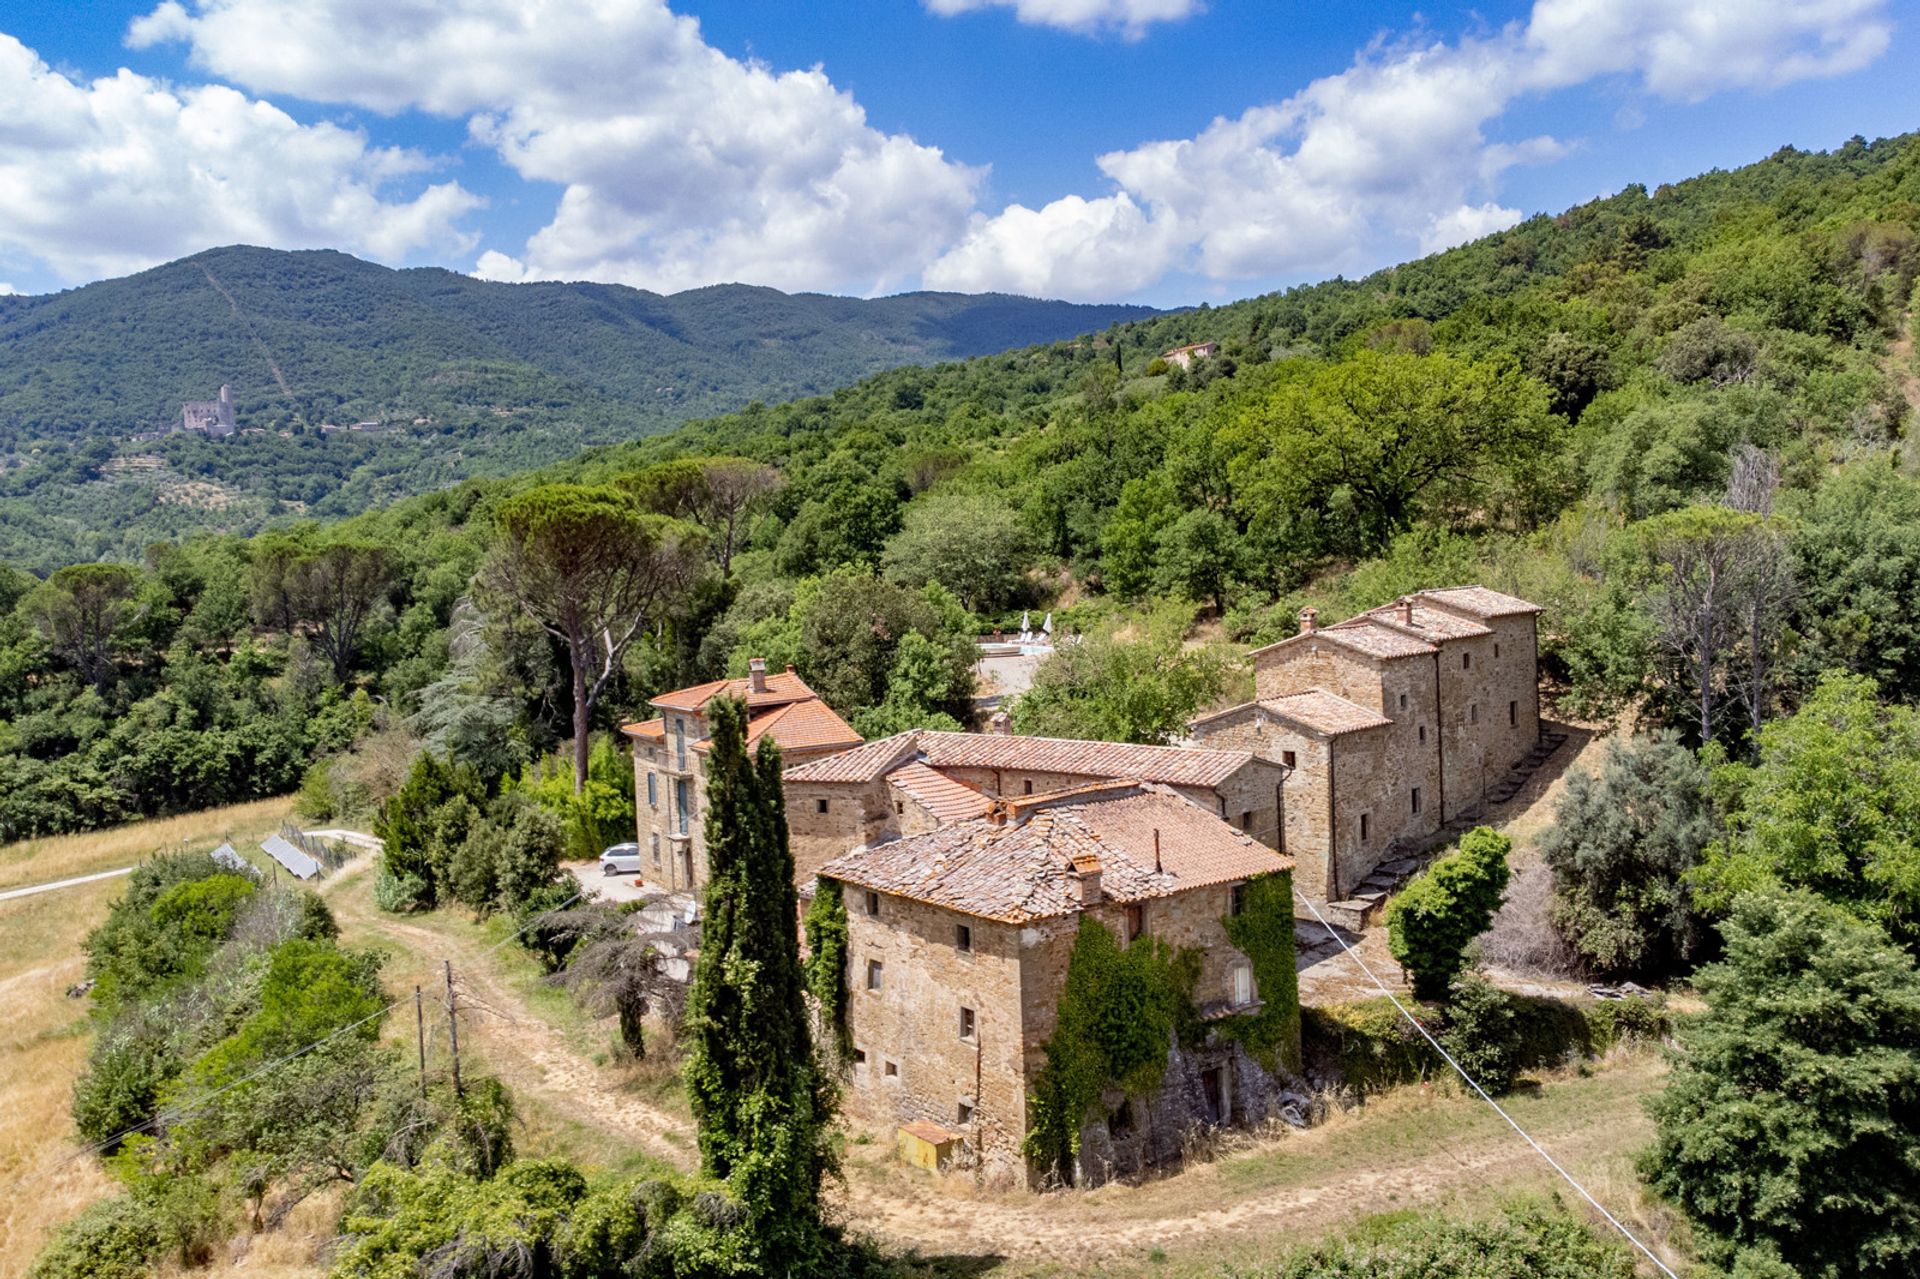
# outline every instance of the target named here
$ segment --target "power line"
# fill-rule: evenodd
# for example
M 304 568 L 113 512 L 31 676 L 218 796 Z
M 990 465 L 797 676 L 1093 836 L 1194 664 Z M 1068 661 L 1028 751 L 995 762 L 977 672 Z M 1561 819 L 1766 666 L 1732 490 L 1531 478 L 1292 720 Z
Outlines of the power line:
M 1376 987 L 1434 1050 L 1537 1154 L 1617 1231 L 1652 1262 L 1669 1279 L 1679 1279 L 1656 1253 L 1611 1212 L 1569 1172 L 1496 1101 L 1446 1050 L 1322 915 L 1310 899 L 1295 891 L 1295 896 Z

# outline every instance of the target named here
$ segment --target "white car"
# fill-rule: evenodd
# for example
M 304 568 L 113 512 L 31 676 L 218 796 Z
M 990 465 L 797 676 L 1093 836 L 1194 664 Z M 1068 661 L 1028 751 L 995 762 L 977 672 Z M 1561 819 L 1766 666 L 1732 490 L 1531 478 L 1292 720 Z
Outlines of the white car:
M 609 877 L 640 873 L 642 866 L 641 851 L 638 843 L 627 842 L 611 846 L 604 850 L 599 860 L 604 875 Z

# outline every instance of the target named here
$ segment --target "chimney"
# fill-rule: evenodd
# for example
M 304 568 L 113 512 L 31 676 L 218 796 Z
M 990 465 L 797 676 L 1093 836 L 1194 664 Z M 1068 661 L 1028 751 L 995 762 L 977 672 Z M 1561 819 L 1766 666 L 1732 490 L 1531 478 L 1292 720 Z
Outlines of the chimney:
M 995 735 L 1012 736 L 1010 716 L 1004 711 L 996 711 L 989 721 L 988 732 Z
M 1300 615 L 1300 629 L 1299 633 L 1309 635 L 1317 633 L 1318 629 L 1318 610 L 1309 606 L 1302 609 Z
M 990 825 L 997 828 L 1006 826 L 1009 813 L 1009 806 L 1007 802 L 1001 799 L 995 798 L 990 800 L 987 816 Z
M 1078 880 L 1080 903 L 1083 909 L 1095 906 L 1102 900 L 1102 864 L 1097 856 L 1090 854 L 1079 854 L 1072 858 L 1072 868 Z
M 1153 831 L 1154 858 L 1155 862 L 1154 869 L 1156 873 L 1163 873 L 1163 868 L 1161 844 L 1161 831 L 1156 827 Z
M 749 681 L 750 691 L 755 694 L 763 694 L 767 691 L 766 676 L 766 664 L 764 658 L 756 657 L 749 660 Z
M 1414 602 L 1412 596 L 1403 596 L 1397 602 L 1397 613 L 1399 623 L 1403 626 L 1411 627 L 1413 623 L 1413 612 Z

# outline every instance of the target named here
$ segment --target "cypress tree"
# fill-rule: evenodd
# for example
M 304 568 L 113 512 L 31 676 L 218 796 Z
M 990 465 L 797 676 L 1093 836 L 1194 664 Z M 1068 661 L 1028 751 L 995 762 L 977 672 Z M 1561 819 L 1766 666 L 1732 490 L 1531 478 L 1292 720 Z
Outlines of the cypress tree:
M 781 1273 L 805 1261 L 819 1239 L 818 1189 L 834 1164 L 827 1140 L 835 1095 L 812 1050 L 798 942 L 798 902 L 784 809 L 779 750 L 766 738 L 752 759 L 745 748 L 746 708 L 742 701 L 727 698 L 713 703 L 705 826 L 708 866 L 700 952 L 687 1009 L 685 1075 L 706 1173 L 726 1181 L 744 1210 L 744 1243 L 767 1273 Z

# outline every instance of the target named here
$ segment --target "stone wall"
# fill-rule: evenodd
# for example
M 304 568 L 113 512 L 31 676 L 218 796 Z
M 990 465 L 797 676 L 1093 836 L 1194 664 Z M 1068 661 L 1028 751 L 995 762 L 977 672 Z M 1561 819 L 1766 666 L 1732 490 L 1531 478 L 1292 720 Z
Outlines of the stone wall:
M 895 792 L 883 781 L 861 783 L 788 782 L 784 786 L 789 830 L 798 883 L 809 882 L 820 866 L 856 848 L 871 844 L 900 828 L 888 801 Z
M 1209 719 L 1194 730 L 1197 743 L 1210 749 L 1251 751 L 1263 761 L 1276 779 L 1291 756 L 1293 771 L 1283 785 L 1284 823 L 1275 823 L 1275 802 L 1271 797 L 1256 819 L 1256 836 L 1296 859 L 1295 882 L 1304 895 L 1324 901 L 1333 819 L 1327 790 L 1329 745 L 1325 738 L 1307 733 L 1269 715 L 1256 704 L 1250 702 L 1231 713 Z M 1284 838 L 1274 838 L 1276 826 L 1284 825 Z
M 1273 646 L 1253 656 L 1257 701 L 1314 689 L 1333 693 L 1361 706 L 1387 713 L 1380 682 L 1380 663 L 1330 640 L 1307 637 Z

